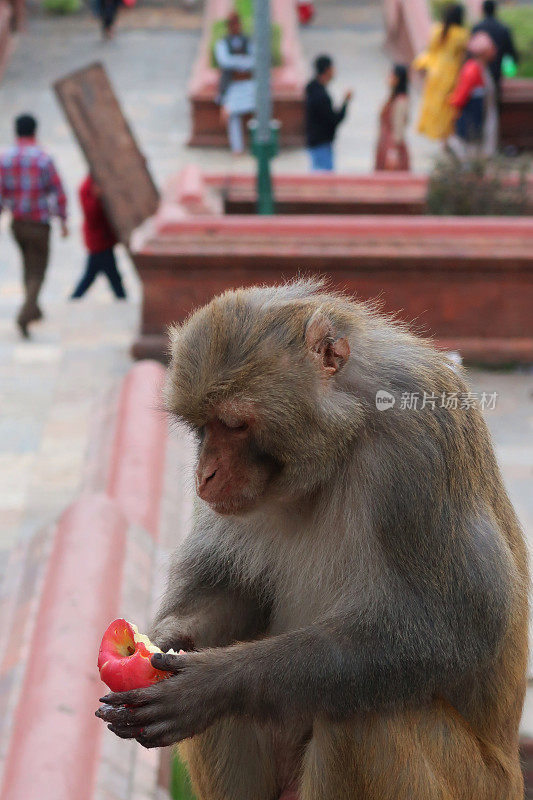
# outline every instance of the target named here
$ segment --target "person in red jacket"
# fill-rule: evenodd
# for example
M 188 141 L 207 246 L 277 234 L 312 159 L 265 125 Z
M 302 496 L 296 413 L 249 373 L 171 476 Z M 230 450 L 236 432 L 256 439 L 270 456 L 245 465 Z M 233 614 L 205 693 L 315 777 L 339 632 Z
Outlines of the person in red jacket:
M 497 50 L 490 36 L 484 32 L 478 32 L 472 36 L 468 46 L 468 57 L 461 70 L 454 90 L 449 98 L 449 102 L 456 110 L 455 134 L 448 139 L 448 147 L 462 161 L 478 156 L 491 157 L 496 153 L 498 136 L 498 118 L 495 85 L 489 67 L 496 55 Z
M 100 198 L 100 189 L 92 176 L 88 175 L 81 185 L 79 191 L 79 196 L 84 217 L 83 230 L 85 244 L 89 253 L 85 270 L 72 294 L 71 299 L 81 298 L 93 283 L 98 274 L 105 274 L 116 297 L 123 300 L 126 296 L 121 276 L 118 270 L 113 249 L 118 240 L 110 224 Z

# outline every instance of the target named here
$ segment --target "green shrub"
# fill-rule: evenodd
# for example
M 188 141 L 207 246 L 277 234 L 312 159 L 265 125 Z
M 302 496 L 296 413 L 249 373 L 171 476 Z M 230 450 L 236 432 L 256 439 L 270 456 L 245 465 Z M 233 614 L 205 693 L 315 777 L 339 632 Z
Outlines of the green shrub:
M 175 751 L 171 757 L 171 781 L 170 794 L 173 800 L 196 800 L 192 790 L 187 769 Z
M 81 9 L 81 0 L 43 0 L 43 7 L 48 13 L 63 15 L 75 13 Z
M 517 77 L 524 77 L 533 78 L 533 6 L 524 6 L 502 7 L 499 12 L 499 16 L 502 21 L 511 28 L 516 46 L 521 56 L 521 60 L 518 66 L 518 73 Z
M 438 160 L 430 177 L 428 186 L 427 203 L 428 213 L 436 215 L 457 215 L 461 216 L 478 215 L 503 215 L 507 216 L 524 215 L 529 212 L 528 183 L 530 164 L 529 159 L 512 159 L 501 157 L 494 159 L 476 158 L 465 164 L 460 164 L 453 156 L 445 156 Z
M 210 44 L 211 66 L 216 67 L 217 65 L 214 52 L 215 45 L 221 39 L 228 35 L 226 20 L 217 20 L 213 25 Z M 282 63 L 281 48 L 281 39 L 282 33 L 280 24 L 272 23 L 272 66 L 280 66 Z M 244 32 L 250 37 L 253 33 L 252 16 L 247 17 L 241 14 L 241 18 Z
M 253 15 L 253 0 L 235 0 L 233 5 L 235 10 L 239 15 L 242 20 L 247 19 L 251 19 Z

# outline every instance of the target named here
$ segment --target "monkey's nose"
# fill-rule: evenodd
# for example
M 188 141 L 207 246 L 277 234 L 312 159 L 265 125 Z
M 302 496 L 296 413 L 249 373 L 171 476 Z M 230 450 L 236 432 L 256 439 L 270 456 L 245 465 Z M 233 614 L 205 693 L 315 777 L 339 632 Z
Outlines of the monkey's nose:
M 200 497 L 201 497 L 206 488 L 208 483 L 213 479 L 217 471 L 217 468 L 213 468 L 213 469 L 205 471 L 202 475 L 197 473 L 197 491 Z

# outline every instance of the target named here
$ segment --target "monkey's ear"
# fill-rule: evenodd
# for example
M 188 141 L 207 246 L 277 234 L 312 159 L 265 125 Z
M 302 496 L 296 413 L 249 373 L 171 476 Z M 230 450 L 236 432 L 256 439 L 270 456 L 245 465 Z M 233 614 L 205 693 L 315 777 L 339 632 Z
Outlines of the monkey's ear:
M 330 377 L 339 372 L 348 360 L 350 353 L 350 347 L 347 339 L 338 335 L 330 319 L 322 311 L 317 310 L 307 323 L 305 334 L 305 341 L 311 355 L 319 363 L 321 370 L 326 377 Z

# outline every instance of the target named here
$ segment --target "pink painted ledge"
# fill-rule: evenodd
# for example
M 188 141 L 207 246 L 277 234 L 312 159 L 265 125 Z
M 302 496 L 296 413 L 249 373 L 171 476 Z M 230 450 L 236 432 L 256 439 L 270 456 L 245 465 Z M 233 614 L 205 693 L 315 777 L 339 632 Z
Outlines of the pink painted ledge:
M 73 800 L 93 800 L 108 797 L 106 786 L 111 782 L 112 762 L 120 768 L 121 762 L 102 723 L 93 716 L 100 695 L 107 690 L 98 677 L 96 662 L 100 637 L 111 620 L 130 609 L 142 623 L 153 591 L 153 561 L 160 529 L 160 514 L 167 453 L 167 424 L 161 409 L 161 390 L 165 371 L 159 363 L 146 361 L 134 365 L 122 383 L 118 399 L 112 406 L 112 413 L 96 421 L 106 429 L 98 438 L 97 452 L 91 454 L 90 485 L 95 485 L 94 474 L 101 471 L 100 491 L 85 491 L 61 516 L 52 533 L 51 550 L 29 628 L 27 660 L 21 676 L 22 684 L 12 686 L 13 725 L 4 732 L 7 737 L 0 800 Z M 142 754 L 135 760 L 139 781 L 156 780 L 158 764 L 146 764 Z M 17 608 L 10 624 L 10 635 L 17 622 Z M 128 751 L 122 747 L 123 758 L 129 759 Z M 113 443 L 109 454 L 108 439 Z
M 183 209 L 183 216 L 194 215 L 223 214 L 223 208 L 222 199 L 216 191 L 221 189 L 226 178 L 222 173 L 211 184 L 206 176 L 198 166 L 190 164 L 166 181 L 164 192 L 167 197 L 172 198 L 172 202 Z
M 164 368 L 156 361 L 141 361 L 130 369 L 122 384 L 109 467 L 108 493 L 117 503 L 129 520 L 140 525 L 157 538 L 159 530 L 159 512 L 162 492 L 167 434 L 167 422 L 162 406 L 162 390 L 165 374 Z
M 132 251 L 146 253 L 152 242 L 158 250 L 166 238 L 174 236 L 184 237 L 198 233 L 206 243 L 212 237 L 233 236 L 239 232 L 248 235 L 267 235 L 272 231 L 281 237 L 311 233 L 315 236 L 327 236 L 334 233 L 342 237 L 362 237 L 377 234 L 385 241 L 393 236 L 402 238 L 448 236 L 471 238 L 480 235 L 530 237 L 533 231 L 533 220 L 529 217 L 451 217 L 417 214 L 408 216 L 389 214 L 327 215 L 278 215 L 267 217 L 245 214 L 223 214 L 222 196 L 233 189 L 253 191 L 255 180 L 253 175 L 224 173 L 205 173 L 196 165 L 189 166 L 170 178 L 165 185 L 158 211 L 133 233 L 131 243 Z M 428 182 L 428 176 L 409 172 L 331 175 L 325 174 L 289 174 L 274 176 L 274 192 L 283 200 L 283 192 L 300 189 L 306 197 L 326 191 L 333 197 L 343 194 L 367 199 L 376 193 L 394 201 L 424 198 Z M 530 193 L 533 198 L 533 179 L 530 179 Z
M 163 244 L 165 238 L 201 236 L 205 243 L 227 235 L 233 237 L 237 235 L 273 237 L 280 239 L 290 236 L 304 236 L 312 232 L 314 239 L 320 236 L 330 240 L 334 236 L 355 240 L 361 237 L 375 236 L 381 240 L 402 239 L 446 238 L 451 235 L 456 239 L 489 236 L 492 241 L 497 237 L 520 237 L 521 241 L 533 241 L 533 218 L 474 217 L 435 217 L 425 216 L 415 217 L 371 215 L 350 216 L 336 215 L 311 216 L 305 215 L 262 217 L 246 215 L 231 215 L 223 217 L 184 217 L 180 209 L 164 201 L 156 215 L 134 232 L 131 242 L 132 252 L 148 252 L 152 242 Z
M 376 194 L 386 197 L 391 201 L 424 201 L 428 181 L 427 176 L 405 172 L 362 175 L 294 174 L 276 175 L 273 179 L 274 193 L 278 199 L 283 200 L 285 193 L 302 192 L 305 197 L 326 195 L 325 200 L 340 198 L 353 199 L 369 197 Z M 253 195 L 256 185 L 256 177 L 252 175 L 224 173 L 205 173 L 196 165 L 190 164 L 167 180 L 163 192 L 162 216 L 172 224 L 178 225 L 189 217 L 216 216 L 222 218 L 224 214 L 224 196 L 232 192 L 242 190 Z
M 82 477 L 82 484 L 87 490 L 106 493 L 115 499 L 130 522 L 137 524 L 149 531 L 152 537 L 157 539 L 159 532 L 159 514 L 167 439 L 167 419 L 162 407 L 162 390 L 165 372 L 160 363 L 143 359 L 133 366 L 121 382 L 100 399 L 93 411 L 90 441 L 88 447 Z
M 63 515 L 58 523 L 29 653 L 29 657 L 8 751 L 1 800 L 74 800 L 92 800 L 102 725 L 94 716 L 95 702 L 101 687 L 95 664 L 101 632 L 117 612 L 126 540 L 127 521 L 114 502 L 103 494 L 81 496 Z

